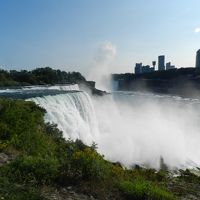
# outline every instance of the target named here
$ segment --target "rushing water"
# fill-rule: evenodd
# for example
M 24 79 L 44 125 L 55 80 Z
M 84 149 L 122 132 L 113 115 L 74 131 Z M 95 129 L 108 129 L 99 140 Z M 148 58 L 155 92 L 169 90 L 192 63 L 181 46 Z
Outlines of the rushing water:
M 48 96 L 32 98 L 31 100 L 38 104 L 47 110 L 47 113 L 45 119 L 50 122 L 58 124 L 58 128 L 63 131 L 65 138 L 77 139 L 77 138 L 88 144 L 90 144 L 97 138 L 98 134 L 98 126 L 94 109 L 91 99 L 87 93 L 83 92 L 75 92 L 73 93 L 61 94 L 53 96 L 48 95 Z
M 200 150 L 199 146 L 200 136 L 200 112 L 200 101 L 196 99 L 183 98 L 175 96 L 156 95 L 147 93 L 121 92 L 118 92 L 100 99 L 94 100 L 94 105 L 99 125 L 100 136 L 101 136 L 98 144 L 101 151 L 109 159 L 115 161 L 120 161 L 129 166 L 133 163 L 158 168 L 159 166 L 160 157 L 163 157 L 169 167 L 192 167 L 200 165 Z
M 24 94 L 28 91 L 26 98 L 38 104 L 48 111 L 44 120 L 58 124 L 58 128 L 63 131 L 64 137 L 74 139 L 78 138 L 82 140 L 87 144 L 91 144 L 94 140 L 98 145 L 98 151 L 103 154 L 108 160 L 122 162 L 124 165 L 129 166 L 136 164 L 159 168 L 160 157 L 163 157 L 166 164 L 170 167 L 195 167 L 200 166 L 200 150 L 199 146 L 200 136 L 200 99 L 183 98 L 176 96 L 157 95 L 149 93 L 121 92 L 117 92 L 101 97 L 91 97 L 85 92 L 72 89 L 72 91 L 69 86 L 60 88 L 52 88 L 53 94 L 48 87 L 46 88 L 30 88 L 20 92 Z M 15 96 L 18 91 L 10 92 Z

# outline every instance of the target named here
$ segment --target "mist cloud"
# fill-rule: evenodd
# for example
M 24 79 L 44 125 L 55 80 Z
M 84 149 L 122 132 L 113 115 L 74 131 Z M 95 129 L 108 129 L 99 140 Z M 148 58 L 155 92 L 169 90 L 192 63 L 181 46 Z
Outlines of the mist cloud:
M 93 65 L 89 73 L 87 78 L 91 80 L 95 80 L 96 82 L 96 87 L 99 89 L 103 90 L 110 91 L 112 87 L 111 85 L 111 81 L 110 76 L 113 71 L 113 69 L 115 58 L 117 53 L 117 49 L 115 45 L 110 41 L 108 41 L 101 43 L 97 48 L 96 53 L 95 51 L 94 61 Z
M 98 47 L 97 54 L 95 57 L 96 62 L 99 63 L 104 63 L 109 62 L 113 60 L 116 54 L 116 49 L 115 45 L 114 45 L 109 41 L 107 41 L 103 43 Z
M 200 154 L 199 144 L 200 138 L 199 116 L 198 109 L 200 106 L 199 100 L 189 99 L 183 99 L 179 97 L 160 96 L 151 94 L 141 94 L 132 92 L 134 93 L 118 93 L 111 96 L 105 96 L 100 99 L 93 99 L 99 125 L 100 133 L 100 138 L 96 141 L 98 145 L 100 153 L 105 155 L 106 159 L 117 162 L 118 161 L 127 166 L 137 164 L 155 168 L 159 168 L 160 158 L 162 156 L 166 164 L 171 168 L 177 167 L 180 168 L 200 166 L 199 158 Z
M 200 27 L 196 27 L 198 28 L 195 28 L 194 32 L 196 33 L 200 33 Z

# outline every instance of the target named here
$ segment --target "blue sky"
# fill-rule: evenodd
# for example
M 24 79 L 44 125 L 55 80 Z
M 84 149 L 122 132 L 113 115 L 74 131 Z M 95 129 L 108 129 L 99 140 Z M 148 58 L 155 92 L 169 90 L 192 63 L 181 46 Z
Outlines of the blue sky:
M 195 53 L 200 47 L 200 0 L 97 0 L 0 0 L 0 66 L 9 69 L 31 69 L 37 67 L 49 66 L 62 69 L 69 71 L 79 71 L 85 74 L 96 67 L 101 67 L 101 63 L 111 69 L 108 71 L 125 72 L 131 72 L 135 62 L 142 62 L 150 65 L 152 60 L 157 60 L 158 54 L 165 54 L 167 61 L 170 61 L 178 67 L 194 66 L 195 60 Z

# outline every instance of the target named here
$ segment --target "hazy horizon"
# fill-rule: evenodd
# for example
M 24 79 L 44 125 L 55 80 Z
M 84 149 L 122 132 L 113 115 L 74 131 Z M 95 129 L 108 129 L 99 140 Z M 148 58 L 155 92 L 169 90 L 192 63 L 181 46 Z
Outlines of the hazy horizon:
M 177 67 L 195 67 L 195 53 L 200 47 L 198 44 L 200 39 L 200 15 L 199 10 L 200 4 L 199 0 L 193 0 L 189 1 L 185 0 L 165 1 L 155 0 L 149 1 L 145 0 L 107 1 L 87 0 L 83 1 L 79 0 L 62 0 L 58 1 L 50 0 L 28 0 L 30 1 L 21 0 L 17 1 L 11 0 L 0 2 L 0 20 L 1 24 L 0 41 L 1 46 L 0 51 L 0 66 L 6 69 L 30 69 L 48 66 L 68 71 L 79 71 L 84 75 L 88 75 L 92 71 L 106 68 L 106 72 L 111 73 L 116 73 L 133 72 L 133 67 L 136 62 L 142 62 L 146 65 L 157 59 L 158 55 L 166 54 L 166 61 L 170 61 Z

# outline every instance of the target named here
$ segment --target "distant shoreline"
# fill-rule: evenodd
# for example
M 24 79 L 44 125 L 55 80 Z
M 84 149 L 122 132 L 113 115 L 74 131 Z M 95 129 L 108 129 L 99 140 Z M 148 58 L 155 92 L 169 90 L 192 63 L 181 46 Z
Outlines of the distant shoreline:
M 133 74 L 129 73 L 125 74 L 113 74 L 111 79 L 117 82 L 117 90 L 127 91 L 131 91 L 150 92 L 161 94 L 169 94 L 176 95 L 184 97 L 199 97 L 200 95 L 200 69 L 194 68 L 182 68 L 178 69 L 173 69 L 165 71 L 158 71 L 150 73 L 140 74 Z

